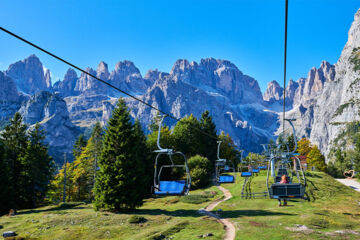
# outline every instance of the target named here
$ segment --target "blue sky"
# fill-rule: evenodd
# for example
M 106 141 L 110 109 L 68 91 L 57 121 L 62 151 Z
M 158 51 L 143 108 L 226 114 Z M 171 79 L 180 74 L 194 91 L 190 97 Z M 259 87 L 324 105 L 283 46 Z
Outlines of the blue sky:
M 149 69 L 157 68 L 168 73 L 177 59 L 185 58 L 191 61 L 198 61 L 202 58 L 211 57 L 230 60 L 244 73 L 257 79 L 263 91 L 269 81 L 274 79 L 282 83 L 283 65 L 284 10 L 284 0 L 231 0 L 215 1 L 211 0 L 153 1 L 138 0 L 124 1 L 107 0 L 99 1 L 82 0 L 72 1 L 39 0 L 34 1 L 2 0 L 0 10 L 0 25 L 83 68 L 89 66 L 96 68 L 101 59 L 107 63 L 111 72 L 116 62 L 127 59 L 133 61 L 144 76 Z M 360 7 L 360 0 L 289 0 L 288 59 L 288 79 L 292 78 L 296 80 L 300 77 L 305 76 L 311 67 L 320 65 L 323 59 L 335 64 L 347 39 L 347 34 L 355 13 Z M 4 70 L 12 63 L 35 53 L 53 74 L 53 81 L 63 78 L 68 66 L 9 36 L 0 31 L 0 70 Z

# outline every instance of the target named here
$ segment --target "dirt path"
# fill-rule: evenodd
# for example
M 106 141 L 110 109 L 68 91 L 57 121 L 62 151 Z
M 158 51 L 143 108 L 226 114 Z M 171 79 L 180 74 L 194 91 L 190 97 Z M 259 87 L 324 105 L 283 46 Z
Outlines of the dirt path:
M 224 225 L 224 229 L 226 230 L 226 234 L 225 235 L 224 240 L 234 240 L 236 232 L 234 224 L 228 219 L 222 218 L 221 218 L 217 215 L 211 212 L 218 204 L 231 198 L 232 196 L 229 190 L 226 189 L 220 186 L 217 186 L 218 189 L 222 191 L 225 197 L 221 199 L 216 200 L 208 205 L 205 209 L 200 209 L 199 212 L 205 215 L 215 218 L 220 223 Z
M 356 191 L 360 192 L 360 182 L 357 181 L 352 179 L 336 179 L 336 180 L 345 185 L 350 187 Z

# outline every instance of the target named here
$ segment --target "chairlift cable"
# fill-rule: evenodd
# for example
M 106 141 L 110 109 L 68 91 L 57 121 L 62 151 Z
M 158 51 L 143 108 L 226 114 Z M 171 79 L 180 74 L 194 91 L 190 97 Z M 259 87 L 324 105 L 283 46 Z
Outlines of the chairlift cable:
M 115 86 L 105 81 L 90 73 L 79 67 L 60 57 L 29 41 L 4 28 L 0 26 L 0 30 L 16 38 L 37 49 L 70 66 L 78 70 L 83 73 L 88 75 L 96 80 L 101 82 L 114 89 L 143 104 L 173 119 L 178 122 L 178 121 L 182 120 L 169 113 L 167 113 L 156 107 L 155 107 L 141 99 Z M 189 127 L 200 132 L 208 137 L 213 139 L 218 140 L 218 139 L 198 128 L 192 127 L 190 124 Z
M 285 30 L 284 47 L 284 73 L 283 96 L 283 133 L 285 129 L 285 117 L 286 93 L 286 77 L 287 59 L 287 32 L 288 14 L 288 0 L 285 0 Z

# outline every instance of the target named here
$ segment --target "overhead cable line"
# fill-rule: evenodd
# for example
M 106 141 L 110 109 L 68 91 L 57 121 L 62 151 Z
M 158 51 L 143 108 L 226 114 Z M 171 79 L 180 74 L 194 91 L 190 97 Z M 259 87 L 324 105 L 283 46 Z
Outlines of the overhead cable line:
M 12 36 L 41 51 L 74 68 L 85 74 L 86 74 L 98 81 L 99 81 L 116 90 L 141 103 L 173 119 L 177 121 L 178 121 L 182 120 L 178 118 L 169 113 L 163 111 L 156 107 L 155 107 L 141 99 L 115 86 L 105 81 L 90 73 L 79 67 L 60 57 L 48 51 L 29 41 L 4 28 L 0 26 L 0 30 Z M 211 135 L 198 128 L 193 127 L 189 125 L 192 129 L 196 130 L 205 135 L 213 139 L 219 140 L 218 139 Z
M 283 133 L 285 130 L 285 119 L 286 101 L 286 77 L 287 59 L 287 32 L 288 14 L 288 0 L 285 0 L 285 31 L 284 48 L 284 79 L 283 96 Z

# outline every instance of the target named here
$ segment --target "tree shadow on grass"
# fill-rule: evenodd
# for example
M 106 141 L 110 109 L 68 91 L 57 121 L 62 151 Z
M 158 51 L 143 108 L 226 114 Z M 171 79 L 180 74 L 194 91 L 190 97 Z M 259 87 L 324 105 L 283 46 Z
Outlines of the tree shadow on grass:
M 63 210 L 78 209 L 85 209 L 90 208 L 85 206 L 73 205 L 69 205 L 65 204 L 63 205 L 57 205 L 50 208 L 44 209 L 34 209 L 24 210 L 17 213 L 16 215 L 20 215 L 36 213 L 49 212 L 54 212 Z
M 194 217 L 205 216 L 202 214 L 198 212 L 200 211 L 196 210 L 177 210 L 171 211 L 160 209 L 138 209 L 128 213 L 128 214 L 149 215 L 161 215 L 177 217 Z M 294 214 L 285 213 L 281 212 L 275 212 L 263 210 L 228 210 L 224 211 L 221 211 L 221 217 L 226 218 L 235 218 L 253 216 L 293 216 Z

